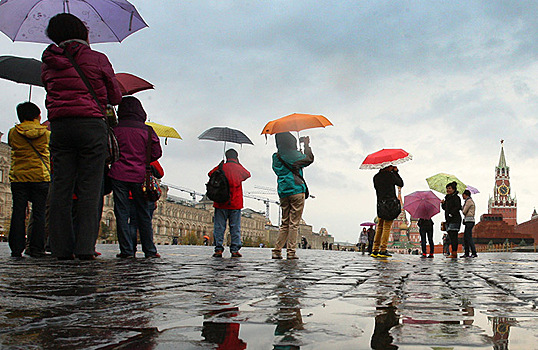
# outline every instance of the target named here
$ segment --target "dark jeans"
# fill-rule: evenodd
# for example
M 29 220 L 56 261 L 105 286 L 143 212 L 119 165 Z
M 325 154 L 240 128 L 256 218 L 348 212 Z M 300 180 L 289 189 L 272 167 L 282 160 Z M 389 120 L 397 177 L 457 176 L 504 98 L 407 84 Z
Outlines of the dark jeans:
M 213 235 L 214 239 L 215 251 L 224 251 L 224 235 L 226 228 L 226 223 L 228 220 L 230 231 L 230 235 L 231 239 L 230 250 L 232 253 L 237 252 L 241 249 L 242 245 L 240 233 L 241 217 L 241 209 L 225 209 L 215 208 L 214 221 L 214 228 Z
M 476 250 L 472 236 L 472 231 L 475 224 L 474 222 L 465 222 L 464 224 L 465 228 L 464 233 L 464 254 L 466 255 L 470 255 L 470 253 L 474 255 L 475 255 L 477 254 Z
M 50 121 L 51 133 L 50 148 L 54 170 L 51 188 L 49 228 L 51 250 L 54 255 L 60 257 L 68 257 L 72 255 L 93 255 L 95 251 L 95 245 L 98 235 L 99 227 L 101 192 L 105 160 L 107 155 L 107 129 L 104 120 L 97 118 L 79 118 L 67 117 Z M 77 197 L 76 212 L 81 214 L 72 219 L 73 207 L 73 195 L 76 189 Z
M 112 179 L 112 186 L 114 198 L 114 212 L 116 217 L 117 227 L 117 235 L 121 253 L 125 255 L 134 256 L 136 251 L 136 230 L 133 236 L 129 226 L 131 214 L 131 200 L 134 207 L 134 215 L 140 236 L 141 245 L 146 257 L 154 256 L 158 252 L 153 241 L 152 219 L 152 215 L 147 201 L 144 197 L 141 187 L 141 183 L 128 182 Z M 129 191 L 132 195 L 132 200 L 129 199 Z
M 426 240 L 427 240 L 430 246 L 430 255 L 434 255 L 434 249 L 433 232 L 433 228 L 429 229 L 421 227 L 420 226 L 419 231 L 421 238 L 421 242 L 422 254 L 427 254 L 427 244 Z
M 137 250 L 137 241 L 138 225 L 136 217 L 137 217 L 136 212 L 136 207 L 133 199 L 129 199 L 130 204 L 129 213 L 130 211 L 129 223 L 129 235 L 134 243 L 134 254 Z M 153 214 L 155 210 L 155 202 L 148 202 L 147 203 L 150 214 L 151 219 L 153 219 Z
M 457 253 L 458 247 L 458 231 L 447 231 L 449 238 L 450 238 L 451 250 L 452 253 Z
M 9 245 L 13 256 L 20 256 L 26 247 L 26 228 L 25 224 L 28 202 L 32 202 L 32 208 L 33 224 L 28 232 L 29 250 L 29 254 L 37 254 L 45 252 L 45 212 L 47 196 L 49 188 L 49 182 L 12 182 L 11 187 L 13 207 L 9 235 Z

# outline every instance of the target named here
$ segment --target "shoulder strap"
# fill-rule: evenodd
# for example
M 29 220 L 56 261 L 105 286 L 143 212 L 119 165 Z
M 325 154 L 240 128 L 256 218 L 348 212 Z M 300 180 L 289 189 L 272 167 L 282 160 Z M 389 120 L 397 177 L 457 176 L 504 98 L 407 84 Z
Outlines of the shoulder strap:
M 103 114 L 103 116 L 109 127 L 108 122 L 108 118 L 106 118 L 106 112 L 102 105 L 101 104 L 91 84 L 86 76 L 70 52 L 66 49 L 64 49 L 64 53 L 65 55 L 70 61 L 82 80 L 88 89 L 90 94 L 93 98 L 97 104 L 99 108 Z
M 51 172 L 49 166 L 48 166 L 40 152 L 37 150 L 29 138 L 26 137 L 26 136 L 19 133 L 29 144 L 38 156 L 47 170 L 50 176 L 51 174 Z
M 292 172 L 292 173 L 300 178 L 305 186 L 305 197 L 307 198 L 310 196 L 308 186 L 304 178 L 297 169 L 293 169 L 288 163 L 284 161 L 278 153 L 276 153 L 277 157 L 284 166 Z
M 150 169 L 151 157 L 152 132 L 152 128 L 149 126 L 147 126 L 148 130 L 148 138 L 146 148 L 146 168 Z

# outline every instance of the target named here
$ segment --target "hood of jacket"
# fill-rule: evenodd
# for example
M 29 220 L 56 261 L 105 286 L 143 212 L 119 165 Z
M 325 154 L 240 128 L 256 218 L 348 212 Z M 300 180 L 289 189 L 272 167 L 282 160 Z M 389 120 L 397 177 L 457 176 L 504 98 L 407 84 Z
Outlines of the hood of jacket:
M 289 153 L 293 153 L 297 151 L 297 139 L 289 132 L 284 132 L 282 133 L 278 133 L 275 135 L 275 139 L 278 152 L 281 155 Z
M 15 126 L 15 130 L 20 134 L 30 139 L 35 139 L 43 135 L 47 132 L 47 127 L 40 124 L 38 120 L 32 121 L 25 121 Z
M 119 120 L 130 120 L 142 122 L 146 122 L 147 115 L 140 101 L 136 97 L 130 96 L 126 96 L 128 97 L 124 97 L 118 107 L 118 112 L 117 112 Z
M 62 43 L 62 48 L 54 44 L 49 45 L 42 55 L 42 62 L 55 70 L 59 71 L 73 67 L 70 61 L 64 53 L 64 49 L 69 51 L 74 57 L 77 52 L 86 46 L 89 50 L 89 46 L 84 44 L 82 41 L 70 41 L 68 42 Z

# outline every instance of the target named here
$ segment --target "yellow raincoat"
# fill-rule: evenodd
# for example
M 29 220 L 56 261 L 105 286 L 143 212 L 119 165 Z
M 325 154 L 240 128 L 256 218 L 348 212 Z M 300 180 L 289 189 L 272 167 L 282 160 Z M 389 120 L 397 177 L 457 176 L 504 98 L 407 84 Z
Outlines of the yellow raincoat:
M 25 121 L 10 129 L 8 136 L 8 143 L 12 150 L 11 155 L 11 167 L 9 176 L 10 182 L 51 182 L 51 177 L 49 172 L 50 166 L 50 154 L 49 149 L 50 131 L 39 123 L 39 118 L 32 121 Z M 43 159 L 43 162 L 28 142 L 22 135 L 26 136 L 32 143 Z

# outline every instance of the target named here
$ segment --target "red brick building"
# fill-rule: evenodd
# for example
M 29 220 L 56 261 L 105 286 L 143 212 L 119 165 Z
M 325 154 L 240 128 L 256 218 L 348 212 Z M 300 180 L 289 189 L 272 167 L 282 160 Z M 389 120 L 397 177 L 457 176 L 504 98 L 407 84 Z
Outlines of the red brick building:
M 533 237 L 535 242 L 538 242 L 538 214 L 535 208 L 532 215 L 530 220 L 522 223 L 516 226 L 516 232 L 523 234 L 529 235 Z
M 510 225 L 514 226 L 517 225 L 517 200 L 511 196 L 510 176 L 509 171 L 510 169 L 507 165 L 503 146 L 504 140 L 501 140 L 501 151 L 498 165 L 495 169 L 495 181 L 493 197 L 490 197 L 488 204 L 488 214 L 492 214 L 501 215 L 504 221 Z

